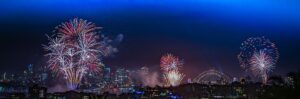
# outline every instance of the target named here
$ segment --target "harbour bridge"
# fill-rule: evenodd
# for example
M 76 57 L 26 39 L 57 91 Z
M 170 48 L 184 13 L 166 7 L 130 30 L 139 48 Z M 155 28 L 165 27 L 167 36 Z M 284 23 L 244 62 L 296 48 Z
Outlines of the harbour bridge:
M 207 84 L 218 84 L 222 85 L 227 84 L 232 82 L 232 78 L 228 75 L 215 69 L 210 69 L 201 73 L 196 77 L 193 80 L 194 83 Z

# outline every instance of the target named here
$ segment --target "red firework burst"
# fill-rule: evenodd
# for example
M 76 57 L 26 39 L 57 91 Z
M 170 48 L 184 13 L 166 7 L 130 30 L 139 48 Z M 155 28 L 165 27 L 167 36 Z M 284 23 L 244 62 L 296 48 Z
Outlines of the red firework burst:
M 79 19 L 79 20 L 76 18 L 67 22 L 65 22 L 58 26 L 58 32 L 61 33 L 65 34 L 66 35 L 72 36 L 76 35 L 80 33 L 89 33 L 95 31 L 96 29 L 100 29 L 100 27 L 96 27 L 94 23 L 90 22 L 87 22 L 87 20 Z
M 171 54 L 167 54 L 163 56 L 162 55 L 160 62 L 161 69 L 164 71 L 169 71 L 174 69 L 178 69 L 182 64 L 182 63 L 178 58 Z

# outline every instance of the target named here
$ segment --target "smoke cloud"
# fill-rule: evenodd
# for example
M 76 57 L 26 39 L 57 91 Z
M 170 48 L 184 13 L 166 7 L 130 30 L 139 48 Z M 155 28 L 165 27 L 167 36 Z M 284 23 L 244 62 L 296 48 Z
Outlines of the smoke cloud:
M 141 82 L 139 83 L 143 86 L 147 86 L 152 87 L 159 86 L 161 84 L 159 79 L 160 77 L 159 78 L 159 73 L 157 72 L 151 72 L 150 73 L 149 68 L 145 67 L 143 67 L 137 71 L 132 75 L 134 77 L 132 77 L 136 82 L 137 83 Z
M 103 35 L 102 36 L 103 41 L 102 39 L 101 44 L 103 47 L 101 48 L 104 52 L 104 56 L 109 57 L 113 57 L 115 53 L 119 52 L 118 51 L 117 46 L 122 42 L 124 38 L 123 34 L 119 34 L 113 39 L 111 39 Z

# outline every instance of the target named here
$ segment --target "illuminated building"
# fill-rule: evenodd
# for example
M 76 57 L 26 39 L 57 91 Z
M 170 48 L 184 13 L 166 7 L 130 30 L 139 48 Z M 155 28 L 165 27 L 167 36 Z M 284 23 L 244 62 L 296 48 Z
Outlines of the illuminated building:
M 114 81 L 116 85 L 119 90 L 120 93 L 127 93 L 133 90 L 133 84 L 131 78 L 129 76 L 130 71 L 123 68 L 118 68 L 120 69 L 117 69 L 114 76 L 115 76 L 115 80 Z

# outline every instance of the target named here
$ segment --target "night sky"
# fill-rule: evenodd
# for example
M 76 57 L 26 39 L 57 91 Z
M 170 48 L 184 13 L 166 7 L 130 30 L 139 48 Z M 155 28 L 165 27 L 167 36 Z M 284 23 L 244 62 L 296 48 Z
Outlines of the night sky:
M 218 69 L 233 76 L 240 76 L 244 75 L 243 71 L 240 67 L 237 57 L 241 43 L 249 37 L 265 36 L 275 43 L 279 50 L 280 58 L 273 74 L 282 74 L 299 69 L 300 64 L 299 60 L 300 52 L 300 2 L 296 0 L 0 0 L 0 72 L 21 73 L 29 63 L 35 66 L 45 66 L 46 58 L 42 55 L 46 54 L 41 45 L 48 43 L 45 34 L 51 34 L 55 27 L 63 22 L 73 18 L 82 18 L 95 23 L 103 28 L 101 32 L 113 38 L 119 34 L 124 34 L 124 41 L 118 46 L 119 52 L 112 57 L 104 59 L 104 63 L 109 66 L 133 69 L 139 68 L 143 66 L 147 66 L 159 71 L 159 63 L 161 55 L 171 53 L 184 60 L 185 64 L 182 71 L 187 74 L 187 77 L 192 78 L 203 71 L 213 67 Z

